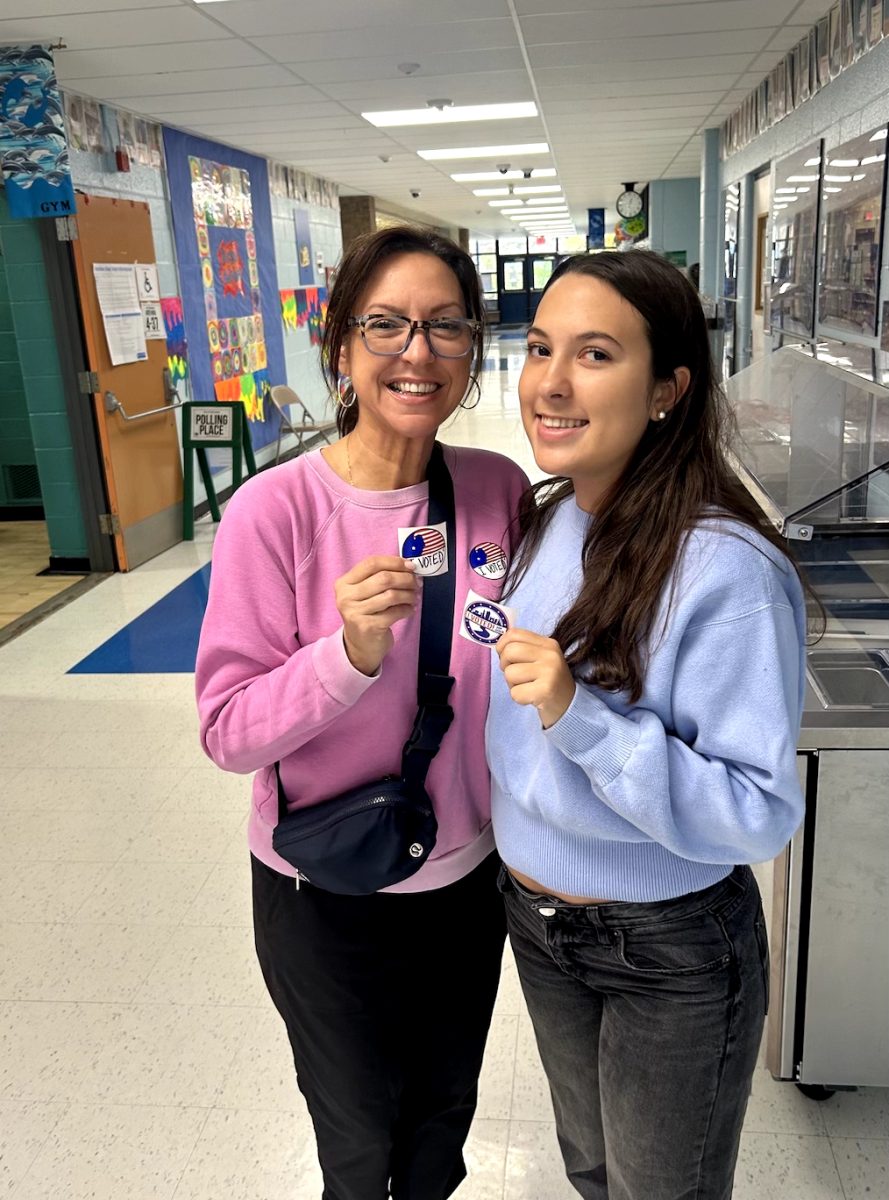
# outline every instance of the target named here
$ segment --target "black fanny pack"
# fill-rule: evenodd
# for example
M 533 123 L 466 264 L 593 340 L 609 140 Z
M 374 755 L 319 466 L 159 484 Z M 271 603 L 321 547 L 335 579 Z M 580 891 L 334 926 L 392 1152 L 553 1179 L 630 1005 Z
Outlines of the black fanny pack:
M 414 726 L 402 750 L 401 776 L 392 775 L 358 786 L 330 799 L 288 814 L 279 763 L 275 763 L 279 814 L 272 841 L 274 851 L 297 870 L 299 879 L 336 894 L 366 895 L 406 879 L 417 872 L 434 849 L 438 824 L 424 784 L 432 761 L 454 716 L 448 698 L 454 680 L 448 675 L 454 610 L 455 574 L 451 563 L 446 574 L 424 578 L 417 684 L 418 709 Z M 452 556 L 456 547 L 453 486 L 440 446 L 436 442 L 428 465 L 429 499 L 428 525 L 446 523 L 448 547 Z

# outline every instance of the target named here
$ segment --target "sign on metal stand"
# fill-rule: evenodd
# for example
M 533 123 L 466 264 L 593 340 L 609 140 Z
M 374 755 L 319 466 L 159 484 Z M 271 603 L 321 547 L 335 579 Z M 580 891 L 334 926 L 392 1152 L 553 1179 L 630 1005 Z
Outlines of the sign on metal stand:
M 207 447 L 232 447 L 232 492 L 242 483 L 244 464 L 249 476 L 256 475 L 256 465 L 243 403 L 238 402 L 190 402 L 183 405 L 184 492 L 183 505 L 183 540 L 194 540 L 194 460 L 197 459 L 213 520 L 218 522 L 221 516 L 214 484 L 207 457 Z

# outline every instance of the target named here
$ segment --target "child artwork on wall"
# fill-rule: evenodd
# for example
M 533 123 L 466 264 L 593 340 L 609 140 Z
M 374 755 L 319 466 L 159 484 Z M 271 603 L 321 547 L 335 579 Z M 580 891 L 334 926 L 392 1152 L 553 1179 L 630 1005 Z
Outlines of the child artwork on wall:
M 282 319 L 286 330 L 295 331 L 298 327 L 296 297 L 293 289 L 280 290 L 280 299 L 281 303 Z
M 161 308 L 165 329 L 168 360 L 168 366 L 174 386 L 188 379 L 187 344 L 185 334 L 182 300 L 178 297 L 161 298 Z

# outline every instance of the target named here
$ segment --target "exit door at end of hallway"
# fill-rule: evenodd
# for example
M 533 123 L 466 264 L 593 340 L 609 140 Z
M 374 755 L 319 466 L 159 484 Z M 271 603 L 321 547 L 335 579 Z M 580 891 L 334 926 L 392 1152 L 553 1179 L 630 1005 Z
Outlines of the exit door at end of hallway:
M 516 255 L 501 256 L 498 261 L 498 279 L 500 298 L 500 319 L 502 324 L 527 324 L 534 319 L 541 295 L 556 265 L 555 254 Z

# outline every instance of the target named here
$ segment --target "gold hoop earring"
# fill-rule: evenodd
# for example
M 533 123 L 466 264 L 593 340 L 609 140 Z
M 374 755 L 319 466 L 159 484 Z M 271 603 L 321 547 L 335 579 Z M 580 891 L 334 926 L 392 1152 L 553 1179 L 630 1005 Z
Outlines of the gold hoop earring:
M 345 375 L 339 377 L 337 382 L 338 402 L 341 408 L 346 409 L 353 407 L 357 399 L 352 384 L 351 376 Z

